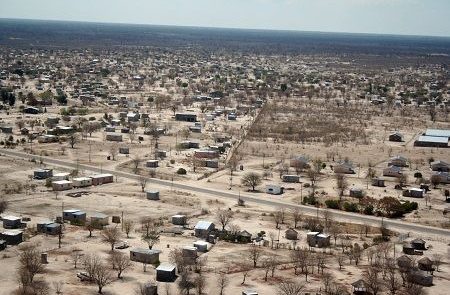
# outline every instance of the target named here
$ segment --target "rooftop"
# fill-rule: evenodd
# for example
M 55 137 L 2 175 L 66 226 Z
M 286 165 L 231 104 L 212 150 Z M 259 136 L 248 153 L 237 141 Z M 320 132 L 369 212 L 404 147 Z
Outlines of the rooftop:
M 170 263 L 162 263 L 155 269 L 158 271 L 171 271 L 175 270 L 176 266 Z
M 418 139 L 419 142 L 423 142 L 440 143 L 448 143 L 448 137 L 430 136 L 426 135 L 424 136 L 420 136 Z
M 427 129 L 425 133 L 426 136 L 441 137 L 447 137 L 447 141 L 450 136 L 450 130 L 446 129 Z

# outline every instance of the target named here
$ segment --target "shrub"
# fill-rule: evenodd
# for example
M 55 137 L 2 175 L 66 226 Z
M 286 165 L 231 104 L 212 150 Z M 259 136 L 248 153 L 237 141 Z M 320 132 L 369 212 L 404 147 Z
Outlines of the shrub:
M 327 200 L 326 199 L 325 204 L 327 207 L 327 208 L 334 209 L 339 209 L 339 201 L 337 200 Z
M 187 173 L 186 169 L 182 168 L 180 168 L 177 170 L 177 174 L 182 175 L 186 175 Z
M 313 195 L 308 196 L 304 197 L 303 202 L 305 204 L 313 205 L 317 205 L 318 203 L 318 202 L 315 196 Z
M 170 164 L 173 164 L 171 165 L 175 164 L 175 160 L 173 159 L 171 159 L 170 162 Z
M 367 215 L 373 215 L 374 213 L 374 209 L 373 205 L 370 204 L 368 205 L 364 208 L 364 214 Z
M 357 212 L 358 210 L 358 205 L 355 203 L 353 203 L 345 202 L 343 205 L 344 210 L 350 212 Z

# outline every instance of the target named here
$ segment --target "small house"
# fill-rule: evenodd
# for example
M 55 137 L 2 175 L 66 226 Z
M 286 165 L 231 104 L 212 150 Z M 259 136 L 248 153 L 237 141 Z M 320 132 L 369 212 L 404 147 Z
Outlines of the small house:
M 199 252 L 207 252 L 209 248 L 209 243 L 208 243 L 204 241 L 197 241 L 193 243 L 193 245 L 197 250 Z
M 349 191 L 349 196 L 355 198 L 362 198 L 364 195 L 364 191 L 360 188 L 351 188 Z
M 403 142 L 404 140 L 404 138 L 402 134 L 398 132 L 394 132 L 389 135 L 389 141 L 394 142 Z
M 182 225 L 182 226 L 186 224 L 187 220 L 186 215 L 175 215 L 171 217 L 171 220 L 172 224 L 177 225 Z
M 106 136 L 106 140 L 109 141 L 118 142 L 122 142 L 123 140 L 123 138 L 121 134 L 111 133 L 107 133 Z
M 78 188 L 91 186 L 92 184 L 92 178 L 88 177 L 80 177 L 76 178 L 73 178 L 73 187 Z
M 151 168 L 155 168 L 159 167 L 159 161 L 157 160 L 148 160 L 146 163 L 146 167 Z
M 380 178 L 374 178 L 373 180 L 372 178 L 371 184 L 372 182 L 372 186 L 381 187 L 385 187 L 385 180 Z
M 63 219 L 72 222 L 72 221 L 84 223 L 86 220 L 86 213 L 82 211 L 75 209 L 68 209 L 63 211 Z
M 413 246 L 409 243 L 404 243 L 402 247 L 403 253 L 410 255 L 414 255 L 418 254 Z
M 175 116 L 175 120 L 178 121 L 192 122 L 196 122 L 197 120 L 197 115 L 195 114 L 190 114 L 186 113 L 182 114 L 183 113 L 177 113 Z
M 69 190 L 73 188 L 73 184 L 72 181 L 64 180 L 61 180 L 57 181 L 53 181 L 52 184 L 53 191 L 60 191 Z
M 352 164 L 350 162 L 342 161 L 344 162 L 337 163 L 333 168 L 334 173 L 339 174 L 355 174 L 355 171 Z
M 426 272 L 419 270 L 415 271 L 412 271 L 407 277 L 410 282 L 424 286 L 432 286 L 433 284 L 433 275 L 431 275 Z
M 320 247 L 318 248 L 328 247 L 330 244 L 330 235 L 317 232 L 311 232 L 307 233 L 307 242 L 310 247 Z
M 286 183 L 299 183 L 300 181 L 300 176 L 296 175 L 283 175 L 282 177 L 282 181 Z
M 61 230 L 61 224 L 55 223 L 48 223 L 50 224 L 46 224 L 44 228 L 45 230 L 44 234 L 45 233 L 51 235 L 56 235 L 60 234 Z
M 413 240 L 412 239 L 411 244 L 414 248 L 414 249 L 419 250 L 427 250 L 426 245 L 425 247 L 426 242 L 425 240 L 418 238 Z
M 138 248 L 130 250 L 130 260 L 132 261 L 139 262 L 147 264 L 158 264 L 159 262 L 159 256 L 161 252 L 160 250 L 151 249 Z
M 207 159 L 205 162 L 205 167 L 210 168 L 215 168 L 215 169 L 219 168 L 219 161 L 215 159 Z
M 417 261 L 418 268 L 421 270 L 429 272 L 433 272 L 435 270 L 433 266 L 433 262 L 430 258 L 426 257 L 423 257 Z
M 23 232 L 20 230 L 19 230 L 13 229 L 15 230 L 8 230 L 1 233 L 0 234 L 0 240 L 4 240 L 9 245 L 17 245 L 23 242 Z
M 285 238 L 289 240 L 297 240 L 298 238 L 298 232 L 294 229 L 290 229 L 292 228 L 285 230 Z
M 160 282 L 171 282 L 175 281 L 176 277 L 176 266 L 172 264 L 168 263 L 161 263 L 156 269 L 156 280 Z
M 410 257 L 406 255 L 403 255 L 398 258 L 397 259 L 397 266 L 398 264 L 399 268 L 408 269 L 412 267 L 413 265 L 413 261 Z
M 423 198 L 424 196 L 424 191 L 423 189 L 415 188 L 411 188 L 404 190 L 402 194 L 404 197 L 419 198 Z
M 65 172 L 60 172 L 62 173 L 57 173 L 52 176 L 52 180 L 57 181 L 65 180 L 69 180 L 70 174 L 71 173 Z
M 207 239 L 211 232 L 215 230 L 215 224 L 211 222 L 207 221 L 199 221 L 194 228 L 194 232 L 196 237 Z
M 111 183 L 114 181 L 113 175 L 111 174 L 97 174 L 89 177 L 92 178 L 92 185 L 100 185 L 104 184 Z
M 101 226 L 105 226 L 109 224 L 109 216 L 105 214 L 101 213 L 95 213 L 90 216 L 90 220 L 92 224 L 96 224 Z
M 440 161 L 435 161 L 430 164 L 432 171 L 443 172 L 450 172 L 450 164 L 447 163 L 443 161 L 438 160 Z
M 258 295 L 258 292 L 257 292 L 253 290 L 244 290 L 242 293 L 242 295 Z
M 4 229 L 17 229 L 21 228 L 22 224 L 21 219 L 20 217 L 12 216 L 4 216 L 2 219 Z
M 402 168 L 397 166 L 390 166 L 384 169 L 383 170 L 383 176 L 396 177 L 400 177 L 402 174 Z
M 33 177 L 36 179 L 45 179 L 53 177 L 53 170 L 51 169 L 38 169 L 33 172 Z
M 160 199 L 159 191 L 157 190 L 147 190 L 146 193 L 147 199 L 150 200 L 155 200 L 155 201 Z
M 351 284 L 353 289 L 353 294 L 362 295 L 368 294 L 368 288 L 366 282 L 363 280 L 361 279 Z
M 280 186 L 276 185 L 266 185 L 266 192 L 267 194 L 278 195 L 283 194 L 284 188 Z
M 119 147 L 119 153 L 122 154 L 128 155 L 130 153 L 129 151 L 129 147 Z
M 407 167 L 408 167 L 408 162 L 407 158 L 406 158 L 402 156 L 395 156 L 390 159 L 388 163 L 388 166 Z

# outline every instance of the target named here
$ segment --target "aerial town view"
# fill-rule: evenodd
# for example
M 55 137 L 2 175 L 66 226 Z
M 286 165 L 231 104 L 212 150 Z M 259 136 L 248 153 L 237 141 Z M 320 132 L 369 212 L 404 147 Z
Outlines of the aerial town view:
M 0 0 L 0 295 L 94 294 L 117 295 L 366 295 L 449 295 L 450 291 L 450 25 L 449 1 L 383 0 L 297 1 L 280 0 L 214 1 L 112 0 L 108 1 Z

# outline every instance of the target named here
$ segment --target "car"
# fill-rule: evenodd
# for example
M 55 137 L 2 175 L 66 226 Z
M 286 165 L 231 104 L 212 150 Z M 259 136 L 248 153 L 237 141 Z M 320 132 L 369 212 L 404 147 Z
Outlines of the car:
M 118 243 L 118 245 L 114 248 L 119 249 L 124 249 L 129 248 L 128 242 L 126 241 L 125 241 Z
M 79 281 L 92 281 L 92 279 L 87 272 L 81 272 L 77 273 L 77 277 L 81 280 Z

